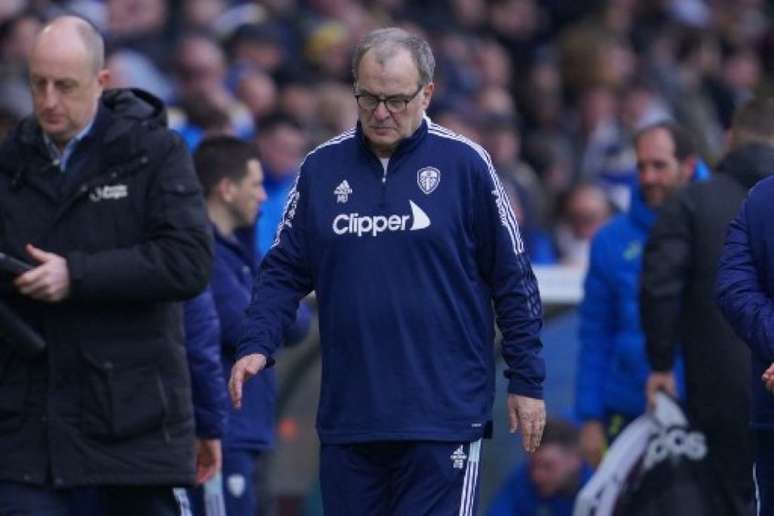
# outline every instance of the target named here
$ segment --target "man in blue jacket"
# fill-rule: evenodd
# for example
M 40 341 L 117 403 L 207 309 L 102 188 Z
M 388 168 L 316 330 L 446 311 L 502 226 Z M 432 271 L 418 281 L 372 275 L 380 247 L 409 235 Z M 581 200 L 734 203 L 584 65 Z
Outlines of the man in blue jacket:
M 425 115 L 433 90 L 434 57 L 427 42 L 398 28 L 370 32 L 355 50 L 353 59 L 354 93 L 359 115 L 359 125 L 322 145 L 306 156 L 273 246 L 262 263 L 229 386 L 234 404 L 251 403 L 241 389 L 245 380 L 268 366 L 301 297 L 315 289 L 319 306 L 323 380 L 316 427 L 321 441 L 321 486 L 325 514 L 350 516 L 386 514 L 471 515 L 476 509 L 480 441 L 490 425 L 494 391 L 494 314 L 503 335 L 503 352 L 510 380 L 508 402 L 511 430 L 522 429 L 525 448 L 531 453 L 538 447 L 545 419 L 542 391 L 544 365 L 539 353 L 542 309 L 537 287 L 513 214 L 488 154 L 478 145 L 431 122 Z
M 220 471 L 222 464 L 222 439 L 229 407 L 220 350 L 220 326 L 211 289 L 207 288 L 203 293 L 184 304 L 184 325 L 186 340 L 186 353 L 191 374 L 191 384 L 196 436 L 197 466 L 196 484 L 204 484 Z
M 649 373 L 645 354 L 644 339 L 639 317 L 638 298 L 642 252 L 647 235 L 655 217 L 655 210 L 678 188 L 692 178 L 696 159 L 695 148 L 686 132 L 670 122 L 663 122 L 645 128 L 636 135 L 635 140 L 639 185 L 633 193 L 629 212 L 616 217 L 601 229 L 592 242 L 589 267 L 584 284 L 584 298 L 580 307 L 580 346 L 576 392 L 576 412 L 581 422 L 581 448 L 587 461 L 595 466 L 599 463 L 609 440 L 615 437 L 626 424 L 645 411 L 644 387 Z
M 198 147 L 194 155 L 195 168 L 206 197 L 208 215 L 213 227 L 215 255 L 210 285 L 219 336 L 219 359 L 222 363 L 224 372 L 228 375 L 233 365 L 240 326 L 250 299 L 253 277 L 258 268 L 258 257 L 255 251 L 254 224 L 266 195 L 263 185 L 263 173 L 256 149 L 251 145 L 232 136 L 215 136 L 204 140 Z M 256 481 L 258 460 L 261 453 L 273 447 L 275 414 L 276 380 L 272 369 L 249 385 L 245 404 L 240 411 L 230 410 L 222 437 L 223 457 L 223 491 L 227 516 L 255 516 L 257 512 Z M 287 337 L 290 342 L 301 340 L 306 334 L 309 326 L 309 314 L 305 307 L 299 310 L 297 319 Z M 225 383 L 213 381 L 211 387 L 219 387 L 226 397 Z M 206 329 L 200 324 L 199 333 Z M 220 400 L 216 393 L 210 397 Z M 207 314 L 203 310 L 201 320 Z M 216 419 L 211 415 L 206 420 Z
M 752 388 L 752 426 L 756 435 L 756 449 L 754 474 L 758 503 L 758 515 L 774 515 L 774 261 L 774 234 L 771 223 L 774 218 L 774 178 L 770 177 L 761 181 L 751 189 L 736 218 L 730 223 L 718 270 L 716 288 L 716 299 L 722 312 L 737 334 L 749 345 L 751 353 Z

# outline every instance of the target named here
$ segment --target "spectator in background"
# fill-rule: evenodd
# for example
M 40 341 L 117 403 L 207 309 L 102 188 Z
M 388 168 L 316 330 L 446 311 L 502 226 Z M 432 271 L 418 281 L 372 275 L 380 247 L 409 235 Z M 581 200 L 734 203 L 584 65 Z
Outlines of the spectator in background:
M 264 174 L 255 147 L 232 136 L 223 135 L 208 138 L 202 141 L 194 155 L 195 166 L 207 200 L 207 210 L 213 229 L 215 244 L 215 257 L 210 285 L 219 329 L 219 361 L 224 365 L 218 385 L 221 394 L 226 395 L 224 381 L 234 363 L 237 342 L 244 312 L 249 303 L 253 279 L 258 269 L 258 257 L 253 239 L 255 222 L 261 207 L 267 197 L 264 187 Z M 256 483 L 261 454 L 274 446 L 276 379 L 272 369 L 246 387 L 248 397 L 240 410 L 230 409 L 223 439 L 223 491 L 227 516 L 256 516 L 258 505 Z M 309 327 L 309 310 L 302 304 L 294 324 L 288 332 L 287 342 L 294 343 L 304 339 Z M 201 499 L 193 504 L 198 515 L 204 515 Z M 216 395 L 218 408 L 221 398 Z
M 251 135 L 253 130 L 253 121 L 250 113 L 226 86 L 227 61 L 224 52 L 215 40 L 202 34 L 189 33 L 183 36 L 176 47 L 175 71 L 177 83 L 178 102 L 184 113 L 191 109 L 198 109 L 203 104 L 227 115 L 230 128 L 236 135 L 244 137 Z M 187 139 L 194 148 L 204 128 L 197 125 L 195 120 L 189 120 L 176 129 L 199 137 L 188 136 Z
M 268 252 L 273 242 L 290 192 L 296 180 L 298 170 L 306 150 L 305 136 L 300 127 L 292 118 L 282 114 L 274 114 L 259 121 L 259 130 L 256 141 L 264 172 L 264 185 L 267 197 L 263 204 L 262 215 L 259 219 L 255 228 L 257 237 L 258 252 L 262 255 Z
M 576 427 L 570 422 L 554 419 L 547 419 L 542 444 L 527 460 L 512 472 L 498 491 L 487 512 L 487 516 L 572 516 L 575 497 L 592 475 L 592 470 L 582 459 L 579 446 L 579 433 Z
M 277 87 L 271 76 L 264 72 L 258 69 L 242 69 L 235 80 L 235 88 L 237 97 L 249 111 L 250 115 L 254 121 L 269 115 L 272 111 L 276 109 L 277 101 Z
M 169 55 L 168 51 L 171 43 L 171 34 L 166 30 L 170 17 L 170 4 L 165 0 L 106 0 L 105 4 L 107 8 L 107 25 L 106 30 L 108 42 L 112 48 L 125 48 L 139 52 L 150 58 L 158 68 L 165 69 L 169 62 Z
M 108 55 L 106 66 L 110 72 L 109 88 L 141 88 L 151 93 L 166 102 L 172 101 L 174 97 L 174 91 L 170 82 L 155 66 L 150 59 L 138 52 L 130 50 L 119 50 Z
M 678 343 L 682 346 L 686 378 L 686 398 L 688 413 L 707 438 L 710 455 L 718 466 L 718 473 L 730 487 L 734 487 L 737 497 L 748 505 L 753 503 L 752 466 L 754 448 L 748 426 L 750 415 L 750 359 L 747 347 L 737 338 L 713 302 L 716 269 L 729 223 L 737 213 L 749 189 L 756 183 L 774 172 L 774 99 L 760 98 L 746 103 L 735 115 L 731 133 L 731 149 L 718 166 L 716 175 L 710 181 L 689 185 L 663 207 L 650 233 L 643 258 L 642 288 L 640 296 L 641 317 L 646 340 L 648 362 L 652 370 L 647 383 L 647 393 L 650 400 L 659 388 L 675 394 L 673 367 Z
M 0 26 L 0 108 L 18 120 L 32 112 L 32 101 L 28 85 L 28 75 L 27 64 L 34 40 L 41 28 L 43 22 L 39 16 L 31 12 L 23 12 L 3 22 Z
M 619 120 L 619 99 L 611 88 L 603 86 L 595 86 L 582 90 L 579 100 L 579 120 L 575 141 L 580 144 L 578 155 L 579 159 L 578 166 L 579 178 L 584 181 L 596 182 L 601 185 L 617 208 L 624 210 L 629 206 L 631 189 L 636 175 L 634 152 L 630 143 L 630 135 L 625 132 Z
M 597 231 L 606 223 L 613 213 L 612 205 L 601 188 L 591 183 L 581 183 L 571 188 L 559 202 L 559 213 L 554 230 L 554 244 L 556 248 L 557 262 L 561 264 L 587 268 L 592 238 L 596 235 Z
M 584 285 L 584 297 L 580 306 L 579 351 L 576 390 L 576 412 L 581 422 L 581 446 L 585 459 L 594 466 L 599 464 L 607 444 L 632 420 L 646 410 L 644 389 L 649 370 L 646 364 L 644 341 L 638 313 L 638 295 L 642 250 L 657 210 L 671 194 L 693 178 L 696 152 L 689 135 L 680 127 L 664 122 L 644 128 L 635 137 L 639 183 L 633 193 L 629 212 L 615 217 L 599 231 L 592 241 L 589 266 Z
M 65 15 L 50 22 L 37 36 L 29 60 L 30 84 L 36 113 L 22 121 L 0 147 L 0 229 L 0 250 L 31 261 L 33 269 L 17 277 L 5 300 L 46 339 L 46 352 L 26 360 L 8 342 L 2 345 L 0 392 L 4 412 L 0 426 L 0 514 L 65 514 L 81 486 L 97 486 L 109 515 L 175 515 L 180 511 L 171 487 L 194 484 L 195 476 L 194 433 L 189 376 L 183 343 L 181 301 L 197 295 L 206 285 L 212 256 L 204 206 L 187 149 L 179 137 L 165 127 L 164 104 L 145 92 L 120 90 L 103 91 L 110 74 L 104 68 L 104 42 L 94 28 L 83 19 Z
M 317 114 L 319 122 L 319 131 L 316 135 L 315 143 L 321 143 L 343 132 L 354 125 L 357 120 L 357 108 L 351 101 L 352 92 L 351 88 L 335 82 L 326 82 L 316 87 L 317 99 Z

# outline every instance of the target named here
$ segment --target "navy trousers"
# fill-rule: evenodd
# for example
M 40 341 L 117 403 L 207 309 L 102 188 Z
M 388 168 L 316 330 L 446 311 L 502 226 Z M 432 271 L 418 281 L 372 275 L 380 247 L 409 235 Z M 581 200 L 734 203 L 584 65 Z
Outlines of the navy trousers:
M 478 503 L 478 477 L 481 440 L 470 443 L 407 441 L 365 443 L 321 446 L 320 477 L 324 512 L 325 516 L 474 516 Z
M 770 430 L 756 430 L 756 434 L 757 446 L 755 460 L 754 475 L 757 503 L 757 516 L 774 516 L 774 431 Z

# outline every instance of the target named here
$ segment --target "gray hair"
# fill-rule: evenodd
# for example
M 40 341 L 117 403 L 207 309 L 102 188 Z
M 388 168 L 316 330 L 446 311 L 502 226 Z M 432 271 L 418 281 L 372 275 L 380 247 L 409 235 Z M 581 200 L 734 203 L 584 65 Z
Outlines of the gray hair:
M 382 64 L 394 55 L 400 49 L 408 50 L 417 68 L 419 75 L 419 86 L 425 86 L 433 80 L 435 61 L 430 45 L 423 39 L 400 28 L 385 28 L 372 31 L 365 36 L 354 50 L 352 65 L 352 72 L 356 83 L 358 79 L 358 67 L 363 57 L 369 50 L 374 49 L 377 62 Z
M 105 67 L 105 46 L 103 37 L 92 23 L 86 19 L 82 19 L 83 23 L 76 23 L 76 29 L 91 57 L 95 73 L 97 73 Z

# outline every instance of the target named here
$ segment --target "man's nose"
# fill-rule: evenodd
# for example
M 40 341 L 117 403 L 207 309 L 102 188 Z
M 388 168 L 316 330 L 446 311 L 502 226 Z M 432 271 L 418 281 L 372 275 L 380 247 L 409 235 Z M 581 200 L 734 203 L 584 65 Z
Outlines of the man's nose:
M 649 185 L 653 183 L 656 179 L 656 175 L 651 167 L 645 167 L 640 170 L 639 179 L 640 183 Z
M 390 117 L 390 113 L 385 104 L 385 101 L 380 101 L 374 110 L 374 116 L 379 120 L 384 120 Z
M 42 94 L 43 106 L 46 108 L 51 108 L 55 107 L 58 103 L 58 96 L 54 87 L 50 83 L 43 88 Z

